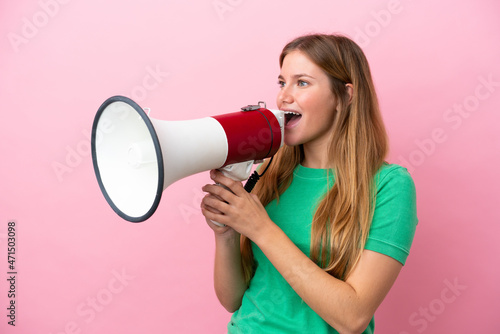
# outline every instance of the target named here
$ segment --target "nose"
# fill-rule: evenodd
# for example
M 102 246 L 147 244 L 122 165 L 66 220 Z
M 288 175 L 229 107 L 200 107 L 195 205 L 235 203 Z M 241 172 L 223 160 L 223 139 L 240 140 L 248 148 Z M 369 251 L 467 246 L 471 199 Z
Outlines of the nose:
M 293 103 L 293 94 L 288 86 L 285 86 L 281 88 L 277 96 L 277 105 L 280 106 L 284 104 L 289 104 Z

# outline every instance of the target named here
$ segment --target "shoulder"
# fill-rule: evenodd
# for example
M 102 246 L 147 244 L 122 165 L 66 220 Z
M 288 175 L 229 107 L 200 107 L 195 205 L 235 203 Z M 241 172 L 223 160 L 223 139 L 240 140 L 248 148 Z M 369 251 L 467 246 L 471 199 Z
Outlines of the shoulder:
M 377 172 L 375 176 L 375 185 L 377 193 L 384 192 L 388 190 L 398 192 L 415 192 L 415 185 L 413 180 L 410 174 L 407 169 L 399 165 L 395 164 L 389 164 L 385 163 Z
M 376 196 L 375 201 L 375 205 L 371 227 L 365 248 L 374 251 L 393 257 L 404 265 L 409 254 L 418 222 L 416 206 L 416 195 L 415 186 L 412 178 L 406 168 L 393 164 L 385 164 L 379 170 L 375 177 Z
M 416 188 L 413 180 L 407 169 L 395 164 L 384 164 L 379 170 L 375 177 L 375 213 L 381 213 L 383 212 L 389 214 L 405 214 L 409 216 L 415 216 L 416 212 Z

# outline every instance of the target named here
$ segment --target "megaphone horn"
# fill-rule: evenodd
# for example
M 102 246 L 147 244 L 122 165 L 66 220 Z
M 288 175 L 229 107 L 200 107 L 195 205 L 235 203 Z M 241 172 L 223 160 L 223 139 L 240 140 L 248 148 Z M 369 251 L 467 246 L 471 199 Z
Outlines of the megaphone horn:
M 94 170 L 101 190 L 108 203 L 117 214 L 124 219 L 133 222 L 141 222 L 151 217 L 158 207 L 163 191 L 171 184 L 187 176 L 211 169 L 221 169 L 232 178 L 242 181 L 248 178 L 252 163 L 273 156 L 283 143 L 284 115 L 282 110 L 268 110 L 263 102 L 245 107 L 241 111 L 193 120 L 177 121 L 157 120 L 149 117 L 137 103 L 124 96 L 114 96 L 107 99 L 100 107 L 96 113 L 92 128 L 91 147 Z

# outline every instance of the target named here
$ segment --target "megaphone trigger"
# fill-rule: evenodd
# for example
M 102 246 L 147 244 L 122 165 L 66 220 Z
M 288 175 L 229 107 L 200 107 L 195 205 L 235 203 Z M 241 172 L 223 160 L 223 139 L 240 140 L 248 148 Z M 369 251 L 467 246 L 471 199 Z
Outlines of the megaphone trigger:
M 251 172 L 251 169 L 254 162 L 252 159 L 251 161 L 247 161 L 233 164 L 225 166 L 219 169 L 223 174 L 225 176 L 237 181 L 242 181 L 247 180 Z

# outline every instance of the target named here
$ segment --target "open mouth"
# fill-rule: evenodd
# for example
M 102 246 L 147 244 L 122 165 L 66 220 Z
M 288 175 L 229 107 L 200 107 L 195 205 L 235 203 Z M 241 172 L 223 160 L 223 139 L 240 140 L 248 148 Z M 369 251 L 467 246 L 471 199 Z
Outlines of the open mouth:
M 300 120 L 302 116 L 300 113 L 292 111 L 286 111 L 284 112 L 285 120 L 285 126 L 288 127 L 292 127 L 297 124 Z

